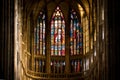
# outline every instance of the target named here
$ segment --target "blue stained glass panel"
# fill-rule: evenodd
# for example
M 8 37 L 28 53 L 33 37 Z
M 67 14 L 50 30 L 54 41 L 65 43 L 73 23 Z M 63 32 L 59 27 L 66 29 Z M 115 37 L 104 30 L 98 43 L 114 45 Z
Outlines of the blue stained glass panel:
M 71 10 L 70 19 L 71 19 L 70 22 L 70 51 L 71 55 L 75 54 L 73 55 L 78 55 L 82 53 L 82 50 L 79 49 L 83 46 L 82 43 L 82 26 L 81 28 L 80 23 L 76 13 L 74 10 Z
M 40 12 L 40 13 L 37 20 L 37 25 L 34 30 L 34 40 L 35 38 L 34 43 L 34 53 L 37 55 L 45 55 L 45 16 L 44 12 Z

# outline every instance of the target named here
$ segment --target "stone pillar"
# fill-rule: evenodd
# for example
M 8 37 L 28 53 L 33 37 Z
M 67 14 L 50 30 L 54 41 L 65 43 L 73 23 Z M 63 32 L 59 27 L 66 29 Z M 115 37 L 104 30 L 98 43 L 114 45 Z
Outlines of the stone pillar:
M 45 30 L 46 34 L 45 36 L 47 37 L 45 37 L 46 39 L 45 43 L 46 41 L 46 53 L 45 51 L 46 55 L 46 73 L 51 73 L 51 66 L 50 65 L 51 61 L 51 57 L 50 59 L 51 55 L 51 32 L 50 34 L 51 28 L 50 24 L 48 20 L 48 18 L 51 16 L 46 13 L 48 13 L 47 10 L 48 10 L 47 8 L 45 13 L 46 15 L 46 24 L 48 24 L 50 25 L 46 25 L 46 32 Z
M 105 74 L 105 80 L 108 80 L 108 54 L 109 56 L 108 52 L 109 50 L 108 47 L 109 43 L 108 34 L 109 36 L 108 31 L 109 30 L 108 27 L 107 21 L 108 22 L 107 18 L 107 14 L 108 10 L 107 12 L 108 6 L 107 8 L 108 3 L 107 5 L 107 0 L 104 0 L 104 20 L 105 18 L 104 23 L 105 23 L 104 27 L 105 37 L 104 35 L 105 39 L 105 72 L 104 70 Z
M 65 36 L 65 73 L 70 73 L 70 58 L 69 60 L 70 54 L 70 48 L 69 50 L 70 46 L 70 35 L 69 37 L 70 32 L 68 31 L 70 31 L 69 27 L 70 29 L 69 25 L 66 25 Z M 68 22 L 69 22 L 69 21 L 68 20 Z M 67 23 L 67 22 L 66 21 L 66 23 Z
M 21 0 L 17 0 L 17 2 L 16 0 L 14 6 L 15 4 L 15 8 L 12 9 L 15 9 L 15 13 L 14 11 L 15 15 L 14 18 L 15 16 L 14 20 L 15 18 L 14 23 L 15 23 L 14 28 L 14 30 L 15 34 L 14 32 L 15 38 L 14 36 L 15 43 L 14 41 L 15 46 L 14 50 L 15 48 L 14 53 L 14 64 L 15 70 L 14 68 L 15 72 L 14 71 L 15 76 L 14 79 L 20 80 L 21 78 L 21 73 L 22 65 L 21 67 L 22 55 L 23 55 L 22 52 L 22 34 L 23 20 L 22 7 L 23 9 L 22 5 L 22 1 Z
M 34 33 L 34 29 L 36 25 L 34 19 L 33 21 L 33 17 L 32 15 L 32 20 L 33 22 L 31 26 L 29 27 L 31 27 L 30 30 L 30 34 L 31 38 L 30 36 L 31 42 L 30 40 L 31 45 L 29 46 L 32 46 L 28 48 L 31 48 L 30 54 L 31 52 L 31 57 L 30 57 L 32 62 L 31 66 L 32 64 L 31 68 L 34 72 L 35 66 L 35 61 L 34 54 L 35 56 L 34 49 L 34 44 L 35 46 L 34 41 L 34 36 L 35 38 Z
M 98 71 L 96 75 L 97 76 L 97 80 L 99 80 L 99 70 L 100 66 L 99 59 L 99 34 L 100 36 L 99 31 L 99 17 L 100 19 L 99 9 L 100 5 L 99 7 L 99 0 L 97 2 L 97 17 L 96 15 L 97 19 L 96 25 L 97 23 L 96 30 L 96 56 L 97 62 L 98 60 L 97 67 Z
M 18 0 L 16 0 L 15 3 L 14 7 L 15 5 L 15 13 L 14 11 L 15 17 L 14 15 L 15 19 L 14 17 L 15 20 L 14 25 L 14 31 L 15 35 L 14 33 L 14 41 L 15 39 L 14 43 L 15 45 L 14 52 L 14 72 L 15 76 L 14 74 L 14 79 L 17 80 L 17 54 L 18 44 L 17 46 L 18 42 L 17 40 L 18 36 L 17 38 L 17 33 L 18 19 Z
M 50 35 L 49 31 L 50 33 L 50 29 L 47 28 L 46 30 L 48 30 L 45 32 L 48 32 L 46 36 L 46 72 L 48 73 L 52 72 L 49 70 L 51 69 L 50 66 L 51 59 L 50 58 L 51 53 L 50 49 L 51 51 L 50 46 L 50 41 L 51 43 L 50 39 L 51 39 Z
M 2 9 L 3 9 L 2 12 L 2 26 L 1 26 L 3 31 L 2 34 L 3 32 L 2 40 L 3 38 L 2 50 L 1 54 L 4 54 L 4 60 L 3 58 L 4 62 L 4 64 L 3 62 L 4 66 L 4 74 L 5 72 L 4 76 L 5 80 L 13 80 L 14 78 L 14 67 L 13 69 L 14 65 L 14 57 L 13 59 L 14 55 L 13 52 L 14 54 L 14 1 L 12 0 L 2 0 L 2 6 L 3 4 Z
M 65 21 L 65 73 L 70 73 L 70 66 L 71 68 L 70 63 L 70 19 L 68 18 L 69 12 L 69 8 L 68 6 L 66 10 L 68 11 L 64 11 Z M 65 6 L 64 5 L 64 7 L 65 7 Z

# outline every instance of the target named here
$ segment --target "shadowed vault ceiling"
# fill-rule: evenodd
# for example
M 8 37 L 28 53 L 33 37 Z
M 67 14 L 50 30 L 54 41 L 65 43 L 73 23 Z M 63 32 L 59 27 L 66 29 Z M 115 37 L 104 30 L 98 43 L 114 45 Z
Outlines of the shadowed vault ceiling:
M 25 11 L 27 11 L 27 13 L 31 13 L 32 11 L 36 11 L 36 8 L 37 10 L 40 6 L 41 8 L 44 7 L 46 5 L 51 4 L 52 5 L 53 4 L 58 5 L 64 3 L 65 3 L 69 5 L 74 5 L 75 7 L 76 4 L 80 4 L 86 13 L 89 14 L 89 12 L 92 7 L 92 1 L 94 0 L 23 0 L 23 3 Z

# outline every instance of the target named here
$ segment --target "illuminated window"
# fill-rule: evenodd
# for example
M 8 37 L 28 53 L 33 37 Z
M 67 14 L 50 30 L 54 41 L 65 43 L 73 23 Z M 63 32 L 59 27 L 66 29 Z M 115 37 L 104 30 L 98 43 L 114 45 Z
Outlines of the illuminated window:
M 72 60 L 71 63 L 71 72 L 79 72 L 83 69 L 81 69 L 82 65 L 82 61 L 80 60 Z
M 59 7 L 58 6 L 55 10 L 55 12 L 53 14 L 51 21 L 51 56 L 65 56 L 65 21 L 62 13 Z M 64 73 L 65 67 L 65 61 L 63 60 L 64 61 L 58 60 L 51 60 L 51 72 L 54 73 Z
M 65 56 L 65 23 L 63 15 L 59 7 L 58 6 L 53 14 L 51 22 L 51 55 L 54 56 Z
M 70 23 L 70 51 L 71 55 L 77 55 L 82 54 L 83 50 L 82 52 L 83 47 L 81 46 L 83 46 L 82 39 L 82 26 L 81 28 L 80 23 L 77 16 L 75 11 L 73 9 L 71 12 L 70 20 L 71 18 Z
M 90 48 L 89 44 L 89 40 L 90 42 L 89 37 L 89 30 L 88 21 L 87 17 L 84 17 L 83 20 L 82 24 L 83 22 L 82 27 L 83 25 L 83 44 L 84 42 L 83 46 L 84 50 L 83 53 L 85 54 L 89 52 L 89 46 Z
M 35 63 L 34 61 L 35 65 L 35 71 L 38 72 L 45 72 L 45 61 L 41 59 L 35 59 Z
M 58 61 L 60 60 L 57 61 L 53 60 L 55 61 L 51 61 L 51 73 L 64 73 L 65 69 L 65 61 Z
M 58 6 L 53 13 L 53 14 L 50 21 L 50 32 L 48 28 L 47 30 L 46 27 L 46 23 L 45 25 L 46 19 L 45 14 L 44 12 L 40 12 L 37 20 L 37 25 L 34 29 L 34 56 L 35 54 L 34 63 L 34 68 L 35 72 L 44 72 L 42 73 L 48 72 L 44 69 L 46 69 L 46 64 L 48 65 L 46 58 L 49 56 L 50 57 L 49 61 L 50 59 L 49 69 L 51 73 L 65 73 L 65 68 L 66 64 L 68 66 L 66 58 L 66 57 L 71 58 L 73 56 L 77 57 L 78 58 L 70 59 L 69 63 L 70 68 L 68 69 L 71 69 L 70 72 L 77 73 L 82 71 L 83 63 L 83 62 L 82 58 L 76 56 L 82 56 L 83 52 L 83 47 L 85 44 L 85 49 L 87 53 L 88 50 L 86 49 L 89 49 L 89 34 L 87 18 L 85 18 L 84 28 L 82 27 L 80 23 L 81 23 L 77 14 L 73 9 L 70 11 L 70 15 L 69 17 L 70 19 L 68 23 L 70 23 L 70 26 L 66 25 L 65 25 L 65 19 L 61 10 Z M 70 28 L 66 28 L 70 30 L 66 30 L 67 31 L 69 31 L 68 40 L 66 37 L 66 41 L 67 39 L 70 46 L 65 46 L 65 30 L 66 26 Z M 50 42 L 50 46 L 46 46 L 45 42 L 46 40 L 51 41 L 47 43 L 49 44 Z M 65 54 L 66 51 L 67 54 L 67 51 L 70 50 L 67 57 Z M 49 34 L 50 33 L 50 38 L 44 36 L 46 35 L 48 36 Z M 69 50 L 66 50 L 64 49 L 66 48 L 64 47 L 68 47 L 67 49 Z M 48 31 L 47 33 L 44 31 Z M 83 38 L 84 38 L 86 39 L 83 40 Z M 45 51 L 47 52 L 44 51 L 47 50 L 49 51 Z M 83 43 L 84 40 L 84 44 Z M 47 49 L 51 49 L 49 50 Z
M 37 25 L 34 29 L 34 51 L 35 55 L 45 55 L 45 14 L 42 12 L 40 12 L 40 13 L 37 20 Z
M 43 56 L 45 56 L 45 14 L 42 12 L 40 12 L 37 20 L 37 25 L 34 29 L 34 55 Z M 39 59 L 40 58 L 35 58 L 34 63 L 35 69 L 34 67 L 35 72 L 45 72 L 45 60 Z
M 89 70 L 90 66 L 89 67 L 90 62 L 89 64 L 89 58 L 85 58 L 83 61 L 83 71 Z M 85 71 L 85 73 L 86 73 L 86 72 Z
M 82 40 L 83 42 L 82 30 L 82 26 L 81 28 L 80 23 L 77 16 L 76 12 L 73 10 L 72 9 L 70 16 L 70 52 L 71 56 L 74 55 L 79 55 L 83 53 L 83 49 L 82 51 L 83 47 L 83 45 Z M 77 59 L 73 60 L 71 60 L 71 72 L 80 72 L 81 71 L 82 61 L 83 60 Z

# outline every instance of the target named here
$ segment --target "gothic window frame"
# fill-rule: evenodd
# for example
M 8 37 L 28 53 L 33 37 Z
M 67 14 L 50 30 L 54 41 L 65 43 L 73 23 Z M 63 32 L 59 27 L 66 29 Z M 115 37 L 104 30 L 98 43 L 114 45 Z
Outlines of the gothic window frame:
M 51 43 L 50 41 L 50 45 L 47 47 L 50 47 L 50 61 L 51 73 L 64 73 L 65 72 L 66 60 L 64 59 L 66 59 L 65 55 L 66 57 L 65 53 L 64 55 L 54 55 L 56 56 L 51 55 Z M 71 72 L 81 72 L 82 62 L 82 58 L 78 58 L 74 59 L 70 59 L 70 65 L 71 67 L 73 62 L 74 70 L 71 68 Z M 36 67 L 35 68 L 36 73 L 37 72 L 43 72 L 44 74 L 45 71 L 43 67 L 44 66 L 45 68 L 45 65 L 41 65 L 41 61 L 42 62 L 45 64 L 48 64 L 44 62 L 46 61 L 43 59 L 42 58 L 44 55 L 46 58 L 46 54 L 42 55 L 40 54 L 35 55 L 38 56 L 36 55 L 41 56 L 43 56 L 40 58 L 42 59 L 34 58 L 35 60 L 34 59 L 35 63 L 35 66 L 38 66 Z M 51 22 L 52 22 L 52 20 L 54 16 L 53 15 L 61 15 L 62 14 L 63 19 L 64 17 L 63 23 L 64 21 L 64 36 L 65 38 L 66 31 L 66 26 L 65 28 L 66 25 L 64 16 L 62 11 L 61 10 L 61 9 L 59 10 L 62 12 L 60 13 L 56 13 L 56 14 L 53 12 L 52 17 L 50 21 Z M 80 27 L 80 22 L 77 12 L 78 11 L 74 11 L 76 12 L 77 19 L 78 21 L 79 22 L 74 25 L 79 25 L 78 27 Z M 70 56 L 68 57 L 72 58 L 70 57 L 75 56 L 83 54 L 83 50 L 82 51 L 82 52 L 76 55 L 71 55 L 71 53 L 69 53 Z M 57 61 L 57 57 L 64 57 L 60 60 L 59 58 Z M 55 10 L 59 7 L 59 8 L 61 7 L 57 6 Z M 51 25 L 50 23 L 50 26 L 46 26 L 49 27 L 51 28 Z M 50 30 L 50 37 L 51 35 L 51 29 Z M 41 27 L 40 26 L 40 23 L 39 26 L 37 23 L 37 26 Z M 66 40 L 64 37 L 64 41 L 66 42 Z M 64 49 L 67 49 L 65 47 L 67 46 L 64 46 Z M 58 67 L 61 67 L 61 69 L 58 69 Z M 69 26 L 71 25 L 68 26 L 67 24 L 67 27 L 71 27 Z M 80 33 L 80 30 L 77 31 Z M 70 37 L 69 38 L 69 43 L 70 41 Z M 81 40 L 82 44 L 84 43 L 82 41 Z M 42 67 L 42 70 L 39 68 Z M 81 30 L 82 36 L 83 34 Z M 82 45 L 82 49 L 83 49 L 83 45 Z M 55 59 L 54 61 L 54 57 L 56 57 Z M 70 28 L 67 28 L 68 29 L 70 30 Z M 40 21 L 36 22 L 38 23 Z M 45 24 L 46 24 L 46 23 L 44 20 Z M 69 15 L 68 18 L 70 17 Z M 46 44 L 46 39 L 45 42 Z M 63 44 L 65 45 L 66 43 Z M 70 50 L 70 45 L 69 48 Z M 70 25 L 70 21 L 69 23 Z M 70 36 L 70 32 L 69 35 Z M 50 39 L 51 40 L 51 36 Z M 52 70 L 53 68 L 53 72 Z M 41 12 L 40 13 L 41 15 Z M 39 19 L 39 16 L 38 17 Z M 45 30 L 46 32 L 46 29 Z M 83 40 L 83 37 L 82 38 Z M 46 45 L 45 46 L 46 48 Z M 39 66 L 40 65 L 42 66 Z M 55 67 L 52 67 L 53 66 Z M 64 71 L 61 71 L 62 70 Z

